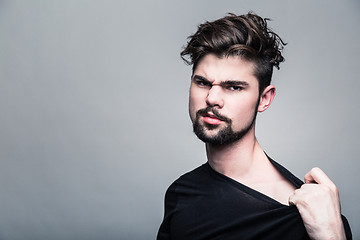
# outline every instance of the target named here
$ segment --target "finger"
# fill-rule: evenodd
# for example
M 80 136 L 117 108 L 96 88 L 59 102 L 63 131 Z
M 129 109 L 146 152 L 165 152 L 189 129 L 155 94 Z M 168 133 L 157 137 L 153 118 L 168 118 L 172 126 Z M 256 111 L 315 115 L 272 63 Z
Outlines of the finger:
M 288 201 L 289 205 L 294 205 L 296 206 L 298 202 L 299 196 L 301 197 L 303 190 L 301 189 L 296 189 L 289 197 Z
M 288 200 L 289 206 L 294 205 L 296 205 L 295 202 L 294 194 L 290 195 Z
M 316 167 L 314 168 L 313 168 L 306 174 L 304 178 L 306 184 L 307 183 L 315 183 L 329 185 L 333 185 L 333 183 L 329 178 L 320 168 Z

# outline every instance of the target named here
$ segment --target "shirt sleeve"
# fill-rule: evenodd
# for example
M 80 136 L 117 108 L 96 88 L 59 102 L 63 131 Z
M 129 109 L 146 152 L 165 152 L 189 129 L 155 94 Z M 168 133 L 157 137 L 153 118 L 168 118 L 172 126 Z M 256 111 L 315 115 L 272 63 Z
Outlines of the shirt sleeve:
M 346 238 L 348 240 L 352 240 L 353 238 L 352 239 L 352 234 L 349 222 L 348 221 L 345 216 L 342 215 L 342 219 L 344 226 Z
M 165 210 L 164 214 L 164 218 L 160 226 L 157 237 L 157 240 L 167 240 L 171 239 L 171 220 L 176 208 L 177 200 L 176 187 L 176 183 L 173 183 L 167 190 L 165 196 L 164 206 Z

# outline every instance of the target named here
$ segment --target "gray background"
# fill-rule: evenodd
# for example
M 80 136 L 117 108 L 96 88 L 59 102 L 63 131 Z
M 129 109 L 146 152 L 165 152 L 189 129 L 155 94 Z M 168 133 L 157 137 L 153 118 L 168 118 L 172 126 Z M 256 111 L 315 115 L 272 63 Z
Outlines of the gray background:
M 203 144 L 193 136 L 187 110 L 187 98 L 191 69 L 180 60 L 179 53 L 189 34 L 194 33 L 197 24 L 224 16 L 227 12 L 242 13 L 252 10 L 260 15 L 274 19 L 270 25 L 288 44 L 284 52 L 286 61 L 274 75 L 274 83 L 277 87 L 277 95 L 270 109 L 258 116 L 257 136 L 266 152 L 301 178 L 311 167 L 320 166 L 337 185 L 341 193 L 342 209 L 352 226 L 354 239 L 360 239 L 360 228 L 358 221 L 360 215 L 359 170 L 359 107 L 360 5 L 358 1 L 242 1 L 238 0 L 228 1 L 124 1 L 46 0 L 20 1 L 0 0 L 0 239 L 154 239 L 163 215 L 163 196 L 168 185 L 180 175 L 206 161 Z

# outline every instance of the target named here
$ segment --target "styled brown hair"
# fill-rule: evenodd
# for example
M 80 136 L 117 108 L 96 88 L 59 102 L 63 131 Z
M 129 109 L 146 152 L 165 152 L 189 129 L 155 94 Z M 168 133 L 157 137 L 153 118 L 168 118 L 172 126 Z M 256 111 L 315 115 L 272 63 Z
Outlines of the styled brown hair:
M 214 54 L 220 58 L 232 56 L 238 56 L 247 61 L 253 62 L 255 67 L 254 74 L 257 78 L 259 82 L 259 91 L 262 92 L 266 86 L 270 85 L 274 66 L 279 70 L 279 64 L 284 61 L 284 57 L 280 54 L 285 44 L 277 34 L 272 31 L 267 25 L 268 18 L 264 19 L 250 11 L 248 14 L 238 16 L 234 14 L 230 13 L 226 16 L 212 22 L 206 22 L 198 26 L 197 32 L 189 37 L 187 45 L 181 53 L 182 59 L 189 65 L 193 64 L 193 72 L 201 59 L 208 54 Z

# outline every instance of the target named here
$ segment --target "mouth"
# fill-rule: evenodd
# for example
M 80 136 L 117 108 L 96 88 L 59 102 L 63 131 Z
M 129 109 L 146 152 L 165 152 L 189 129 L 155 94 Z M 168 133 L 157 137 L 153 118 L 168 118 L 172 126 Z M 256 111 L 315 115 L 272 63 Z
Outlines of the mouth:
M 207 113 L 203 115 L 203 119 L 207 124 L 214 125 L 218 125 L 222 122 L 224 121 L 214 115 L 213 113 L 209 112 L 207 112 Z

